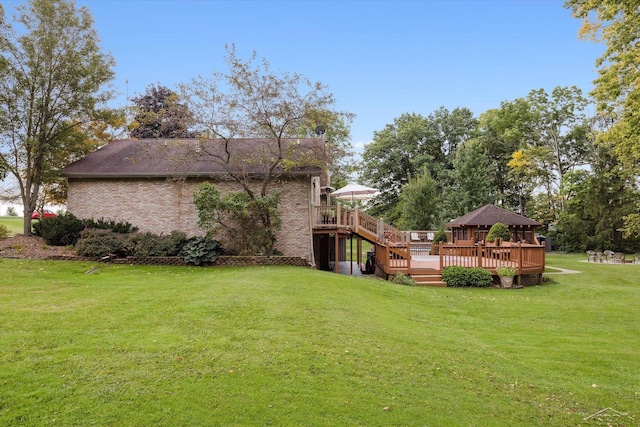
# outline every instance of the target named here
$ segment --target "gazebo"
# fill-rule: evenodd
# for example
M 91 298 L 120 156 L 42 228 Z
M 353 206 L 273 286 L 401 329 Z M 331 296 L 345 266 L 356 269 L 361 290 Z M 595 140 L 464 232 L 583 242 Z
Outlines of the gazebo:
M 484 241 L 490 229 L 495 223 L 500 222 L 508 226 L 511 233 L 511 241 L 540 245 L 535 236 L 535 229 L 542 226 L 543 224 L 494 205 L 488 204 L 456 219 L 446 224 L 445 227 L 451 228 L 451 241 L 448 243 L 456 243 L 463 244 L 476 243 Z

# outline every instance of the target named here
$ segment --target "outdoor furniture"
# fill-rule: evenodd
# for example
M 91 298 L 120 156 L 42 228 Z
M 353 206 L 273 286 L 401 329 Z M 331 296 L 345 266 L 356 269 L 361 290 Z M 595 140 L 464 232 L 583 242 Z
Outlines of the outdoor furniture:
M 622 252 L 615 252 L 613 258 L 613 262 L 615 263 L 619 263 L 623 264 L 625 261 L 625 254 Z
M 589 250 L 588 252 L 587 250 L 587 262 L 596 262 L 596 252 L 594 251 Z
M 614 259 L 614 252 L 610 250 L 605 250 L 603 253 L 605 257 L 605 262 L 610 263 L 612 263 Z
M 603 262 L 603 253 L 599 251 L 596 252 L 596 257 L 595 261 L 598 262 Z
M 640 253 L 635 253 L 633 256 L 633 264 L 640 264 Z

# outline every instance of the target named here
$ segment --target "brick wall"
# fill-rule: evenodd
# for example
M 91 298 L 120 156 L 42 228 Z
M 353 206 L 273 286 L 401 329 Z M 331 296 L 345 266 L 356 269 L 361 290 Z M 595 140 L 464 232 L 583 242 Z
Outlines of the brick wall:
M 67 210 L 79 218 L 101 218 L 130 222 L 142 231 L 149 231 L 157 234 L 180 230 L 191 236 L 204 234 L 197 224 L 198 218 L 193 199 L 193 193 L 203 180 L 172 181 L 165 179 L 69 179 Z M 311 252 L 310 205 L 311 190 L 310 178 L 274 182 L 270 188 L 282 190 L 280 209 L 282 228 L 276 235 L 277 239 L 276 248 L 288 256 L 310 259 Z M 222 194 L 231 191 L 239 191 L 240 187 L 236 183 L 229 181 L 214 181 L 213 183 Z

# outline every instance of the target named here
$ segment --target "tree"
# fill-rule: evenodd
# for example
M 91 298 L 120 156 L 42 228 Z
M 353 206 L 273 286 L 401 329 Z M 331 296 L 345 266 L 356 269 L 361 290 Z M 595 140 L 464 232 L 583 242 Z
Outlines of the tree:
M 453 174 L 455 185 L 452 187 L 455 197 L 451 197 L 455 203 L 455 210 L 450 211 L 447 217 L 457 217 L 465 214 L 485 205 L 493 202 L 494 190 L 491 184 L 491 173 L 489 161 L 487 154 L 486 148 L 478 139 L 470 139 L 460 146 L 457 151 L 453 162 L 454 170 Z
M 27 4 L 19 6 L 16 21 L 20 26 L 17 35 L 12 25 L 4 21 L 4 11 L 0 4 L 0 17 L 2 28 L 0 40 L 0 163 L 18 182 L 24 210 L 24 234 L 31 234 L 31 215 L 37 205 L 42 183 L 66 164 L 66 156 L 59 156 L 60 152 L 73 151 L 74 138 L 68 138 L 75 128 L 95 118 L 98 110 L 112 95 L 102 87 L 112 80 L 114 62 L 110 55 L 101 52 L 91 16 L 86 7 L 76 8 L 73 3 L 63 0 L 30 0 Z
M 401 228 L 411 230 L 429 230 L 436 226 L 439 219 L 439 211 L 440 207 L 438 193 L 437 185 L 431 176 L 428 168 L 425 165 L 421 174 L 414 177 L 403 187 L 401 195 L 401 205 L 402 207 L 401 216 L 398 223 Z
M 223 150 L 215 151 L 208 150 L 205 143 L 192 156 L 203 156 L 222 165 L 231 179 L 238 183 L 251 201 L 272 197 L 269 187 L 281 172 L 293 169 L 303 161 L 309 162 L 315 160 L 300 151 L 303 147 L 291 142 L 291 138 L 300 137 L 301 132 L 338 123 L 342 125 L 341 132 L 347 132 L 346 125 L 353 115 L 334 110 L 335 99 L 326 86 L 319 82 L 313 82 L 298 73 L 273 73 L 268 62 L 264 59 L 261 65 L 255 64 L 256 52 L 246 61 L 237 56 L 234 45 L 228 46 L 225 61 L 229 68 L 227 73 L 215 72 L 211 78 L 198 78 L 179 86 L 194 115 L 194 129 L 198 134 L 219 140 L 223 146 Z M 266 254 L 271 254 L 274 248 L 277 219 L 273 215 L 274 210 L 266 209 L 259 213 L 260 223 L 271 238 L 272 244 Z M 240 143 L 239 138 L 267 138 L 254 140 L 254 150 L 241 152 L 232 149 L 232 145 Z M 264 172 L 258 179 L 245 165 L 252 164 L 261 166 Z M 320 158 L 318 166 L 327 166 Z M 320 153 L 314 153 L 322 157 L 326 153 Z
M 525 99 L 520 98 L 513 101 L 503 101 L 498 109 L 491 109 L 480 115 L 478 122 L 478 134 L 477 138 L 485 148 L 488 159 L 488 167 L 491 172 L 491 178 L 493 197 L 493 203 L 512 209 L 523 205 L 529 194 L 522 191 L 523 187 L 518 182 L 515 176 L 509 173 L 510 169 L 508 165 L 512 158 L 513 153 L 525 147 L 530 141 L 529 137 L 532 133 L 531 126 L 531 113 L 529 105 Z
M 477 121 L 469 109 L 456 107 L 452 112 L 442 107 L 426 117 L 406 113 L 395 119 L 393 124 L 388 124 L 382 131 L 374 132 L 373 142 L 366 146 L 362 156 L 361 173 L 363 181 L 381 191 L 381 196 L 376 197 L 371 213 L 377 216 L 383 216 L 387 222 L 393 223 L 398 220 L 401 214 L 401 209 L 398 205 L 402 188 L 407 183 L 427 166 L 431 175 L 436 181 L 441 192 L 452 183 L 451 173 L 453 161 L 457 148 L 474 134 Z
M 640 17 L 638 0 L 566 0 L 565 7 L 571 9 L 574 17 L 584 20 L 579 33 L 581 37 L 597 42 L 604 42 L 606 46 L 604 54 L 596 60 L 599 76 L 595 81 L 595 88 L 592 93 L 602 114 L 610 118 L 613 124 L 602 136 L 604 140 L 614 144 L 617 153 L 625 167 L 633 169 L 637 172 L 640 165 L 640 69 L 637 64 L 640 53 L 640 44 L 638 40 L 640 32 Z
M 146 89 L 145 94 L 133 98 L 135 118 L 132 124 L 131 137 L 136 138 L 192 138 L 197 135 L 189 130 L 193 125 L 194 120 L 193 115 L 186 104 L 181 102 L 177 93 L 159 84 L 157 86 L 149 85 Z
M 365 147 L 362 155 L 361 170 L 362 179 L 367 183 L 380 190 L 381 194 L 374 200 L 375 205 L 371 211 L 373 215 L 384 216 L 387 222 L 392 223 L 400 218 L 400 212 L 393 212 L 398 203 L 402 189 L 416 173 L 424 161 L 434 159 L 434 155 L 438 155 L 439 147 L 426 147 L 430 132 L 427 123 L 427 119 L 417 114 L 403 114 L 382 130 L 374 132 L 373 141 Z
M 588 104 L 588 100 L 582 96 L 582 91 L 575 86 L 570 88 L 564 87 L 557 87 L 553 89 L 550 97 L 544 89 L 532 90 L 527 97 L 527 101 L 531 109 L 530 126 L 533 133 L 533 145 L 548 147 L 554 158 L 553 166 L 557 176 L 557 182 L 561 181 L 565 173 L 575 167 L 587 164 L 592 144 L 590 140 L 591 128 L 584 111 Z

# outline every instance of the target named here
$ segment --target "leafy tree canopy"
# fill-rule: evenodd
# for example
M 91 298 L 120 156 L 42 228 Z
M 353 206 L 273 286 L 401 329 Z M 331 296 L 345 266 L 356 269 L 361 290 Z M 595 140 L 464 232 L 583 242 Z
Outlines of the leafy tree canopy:
M 166 87 L 159 84 L 157 86 L 151 85 L 147 87 L 145 94 L 132 98 L 134 105 L 134 122 L 130 124 L 131 129 L 131 137 L 138 138 L 192 138 L 197 135 L 189 130 L 194 124 L 193 115 L 186 104 L 181 102 L 177 93 Z
M 76 128 L 99 117 L 98 111 L 112 95 L 104 86 L 112 80 L 114 62 L 111 56 L 101 51 L 91 15 L 86 7 L 77 8 L 73 2 L 62 0 L 31 0 L 18 7 L 14 21 L 16 28 L 5 20 L 4 9 L 0 4 L 0 171 L 7 171 L 18 182 L 24 209 L 24 233 L 31 234 L 31 214 L 37 206 L 42 184 L 66 165 L 69 156 L 60 153 L 74 153 L 77 141 L 71 136 Z

